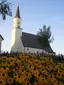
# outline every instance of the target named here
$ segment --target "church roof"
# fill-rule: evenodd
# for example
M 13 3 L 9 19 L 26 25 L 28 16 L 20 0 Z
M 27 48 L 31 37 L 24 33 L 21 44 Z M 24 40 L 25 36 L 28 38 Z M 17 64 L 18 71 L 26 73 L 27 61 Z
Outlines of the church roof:
M 14 17 L 18 18 L 22 18 L 20 16 L 19 6 L 17 7 L 16 16 Z
M 45 48 L 41 46 L 38 42 L 37 37 L 38 36 L 33 34 L 22 32 L 22 36 L 21 39 L 24 46 L 25 47 L 30 47 L 34 48 L 43 49 L 48 52 L 51 53 L 53 53 L 53 49 L 52 51 L 51 47 L 47 47 Z
M 0 35 L 1 39 L 4 40 L 4 39 L 1 35 L 0 33 Z

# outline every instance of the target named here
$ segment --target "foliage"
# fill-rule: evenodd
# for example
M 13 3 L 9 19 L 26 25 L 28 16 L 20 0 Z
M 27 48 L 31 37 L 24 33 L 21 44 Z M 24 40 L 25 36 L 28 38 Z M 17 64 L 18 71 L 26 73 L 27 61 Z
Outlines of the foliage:
M 19 55 L 14 57 L 10 56 L 9 57 L 5 56 L 0 57 L 0 85 L 64 85 L 64 61 L 63 63 L 55 62 L 53 61 L 52 56 L 50 57 L 46 56 L 48 57 L 41 56 L 40 58 L 38 57 L 36 56 L 38 55 L 34 55 L 34 58 L 32 54 L 28 54 L 20 53 Z
M 38 37 L 37 38 L 40 44 L 45 47 L 45 46 L 49 46 L 49 43 L 53 42 L 54 38 L 53 39 L 52 34 L 50 30 L 50 26 L 48 27 L 47 28 L 45 24 L 43 27 L 43 29 L 39 29 L 39 32 L 37 34 Z
M 6 0 L 0 0 L 0 15 L 2 15 L 3 20 L 5 20 L 7 15 L 12 16 L 11 7 L 11 3 L 10 3 Z

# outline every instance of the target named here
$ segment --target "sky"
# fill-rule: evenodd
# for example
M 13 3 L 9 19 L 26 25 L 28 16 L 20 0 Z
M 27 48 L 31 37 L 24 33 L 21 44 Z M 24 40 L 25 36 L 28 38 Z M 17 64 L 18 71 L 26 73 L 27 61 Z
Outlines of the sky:
M 13 25 L 13 18 L 15 17 L 16 11 L 18 4 L 19 4 L 21 18 L 22 18 L 21 24 L 21 28 L 24 29 L 21 31 L 30 33 L 34 34 L 38 34 L 37 33 L 41 27 L 42 29 L 44 24 L 45 25 L 48 27 L 49 25 L 51 28 L 52 35 L 54 36 L 54 42 L 50 44 L 54 52 L 58 53 L 57 54 L 59 53 L 62 54 L 60 53 L 64 54 L 64 0 L 7 0 L 12 3 L 12 9 L 11 7 L 12 11 L 12 15 L 13 13 L 12 17 L 7 16 L 6 20 L 4 20 L 6 21 L 2 20 L 1 14 L 0 17 L 0 34 L 3 36 L 4 40 L 2 44 L 2 51 L 8 51 L 10 50 L 11 40 L 11 36 Z

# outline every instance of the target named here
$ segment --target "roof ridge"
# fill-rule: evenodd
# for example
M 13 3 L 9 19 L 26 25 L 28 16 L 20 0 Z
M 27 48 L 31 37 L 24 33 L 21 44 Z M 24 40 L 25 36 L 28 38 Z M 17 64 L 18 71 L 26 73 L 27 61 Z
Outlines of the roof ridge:
M 37 36 L 38 35 L 26 32 L 21 32 L 24 33 L 28 34 Z

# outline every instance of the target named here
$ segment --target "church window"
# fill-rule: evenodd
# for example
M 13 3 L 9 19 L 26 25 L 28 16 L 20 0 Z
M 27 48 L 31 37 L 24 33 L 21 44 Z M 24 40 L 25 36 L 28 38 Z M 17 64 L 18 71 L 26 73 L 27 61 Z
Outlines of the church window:
M 26 49 L 29 50 L 29 48 Z

